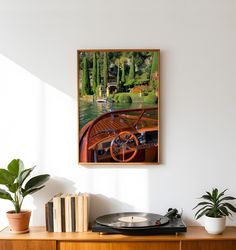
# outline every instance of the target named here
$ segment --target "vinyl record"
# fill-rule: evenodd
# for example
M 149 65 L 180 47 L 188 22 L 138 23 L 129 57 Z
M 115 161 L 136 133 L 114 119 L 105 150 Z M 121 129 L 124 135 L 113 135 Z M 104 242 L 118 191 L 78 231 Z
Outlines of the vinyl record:
M 122 229 L 138 229 L 146 227 L 155 227 L 163 225 L 169 222 L 169 221 L 168 217 L 165 217 L 157 214 L 147 213 L 131 212 L 127 212 L 125 213 L 118 213 L 110 214 L 98 217 L 96 220 L 97 223 L 101 225 L 108 226 L 113 228 Z

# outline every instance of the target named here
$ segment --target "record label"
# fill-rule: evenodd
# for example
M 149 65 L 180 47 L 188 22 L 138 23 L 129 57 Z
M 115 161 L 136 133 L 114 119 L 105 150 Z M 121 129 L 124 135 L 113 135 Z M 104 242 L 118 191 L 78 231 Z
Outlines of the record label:
M 147 218 L 138 216 L 125 216 L 127 217 L 122 217 L 118 219 L 119 221 L 124 222 L 132 223 L 141 222 L 147 221 Z

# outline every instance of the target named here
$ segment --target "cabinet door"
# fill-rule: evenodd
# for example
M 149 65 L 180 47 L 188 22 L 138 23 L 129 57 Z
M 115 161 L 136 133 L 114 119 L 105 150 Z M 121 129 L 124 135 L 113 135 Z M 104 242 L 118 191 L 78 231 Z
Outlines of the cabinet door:
M 181 244 L 181 250 L 232 250 L 236 249 L 236 241 L 234 240 L 222 240 L 214 241 L 216 240 L 208 241 L 210 240 L 206 240 L 204 241 L 183 241 Z
M 56 241 L 52 241 L 36 240 L 1 240 L 0 243 L 0 250 L 56 250 Z
M 178 242 L 174 242 L 171 241 L 167 242 L 121 242 L 117 243 L 99 242 L 92 242 L 88 243 L 84 242 L 59 242 L 59 250 L 148 250 L 180 250 L 180 243 Z

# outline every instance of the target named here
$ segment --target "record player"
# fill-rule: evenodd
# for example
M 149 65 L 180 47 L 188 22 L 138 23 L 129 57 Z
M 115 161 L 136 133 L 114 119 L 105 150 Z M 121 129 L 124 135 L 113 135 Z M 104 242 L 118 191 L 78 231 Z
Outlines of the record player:
M 92 227 L 92 232 L 98 232 L 102 234 L 108 233 L 115 234 L 140 235 L 151 235 L 172 234 L 176 234 L 186 232 L 187 228 L 181 217 L 177 209 L 170 208 L 167 213 L 163 216 L 157 214 L 149 213 L 130 212 L 109 214 L 101 216 L 96 219 L 95 223 Z

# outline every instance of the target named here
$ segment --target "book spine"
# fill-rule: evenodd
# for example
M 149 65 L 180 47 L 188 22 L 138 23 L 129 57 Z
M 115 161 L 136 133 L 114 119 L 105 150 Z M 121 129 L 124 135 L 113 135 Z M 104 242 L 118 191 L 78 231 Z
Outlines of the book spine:
M 45 221 L 46 227 L 46 231 L 48 231 L 48 223 L 49 225 L 48 220 L 48 203 L 46 203 L 45 206 Z
M 73 232 L 77 231 L 75 229 L 76 226 L 75 221 L 75 198 L 73 195 L 71 198 L 71 226 L 72 232 Z
M 65 197 L 61 197 L 61 230 L 62 232 L 66 232 L 65 217 Z
M 51 201 L 50 200 L 47 204 L 48 210 L 48 232 L 54 232 L 54 222 L 53 217 L 54 219 L 53 215 L 54 217 L 53 212 L 53 202 Z
M 76 193 L 75 198 L 75 231 L 78 232 L 79 232 L 79 207 L 78 200 L 78 196 Z
M 79 201 L 79 224 L 78 222 L 79 226 L 79 230 L 77 231 L 82 232 L 83 232 L 83 216 L 84 218 L 83 212 L 84 210 L 83 205 L 84 207 L 83 202 L 83 195 L 81 194 L 79 194 L 79 199 L 78 197 Z
M 84 194 L 84 198 L 83 196 L 84 201 L 83 204 L 84 204 L 83 209 L 84 207 L 83 218 L 83 231 L 86 232 L 88 231 L 88 194 Z
M 65 198 L 65 220 L 66 228 L 66 232 L 72 232 L 71 221 L 71 199 L 70 195 L 67 195 Z
M 58 196 L 53 198 L 53 209 L 54 207 L 53 211 L 55 212 L 54 221 L 54 232 L 61 232 L 61 200 L 60 196 Z
M 53 224 L 54 232 L 57 232 L 58 231 L 57 227 L 57 223 L 56 212 L 57 214 L 56 209 L 56 202 L 54 198 L 53 199 Z

